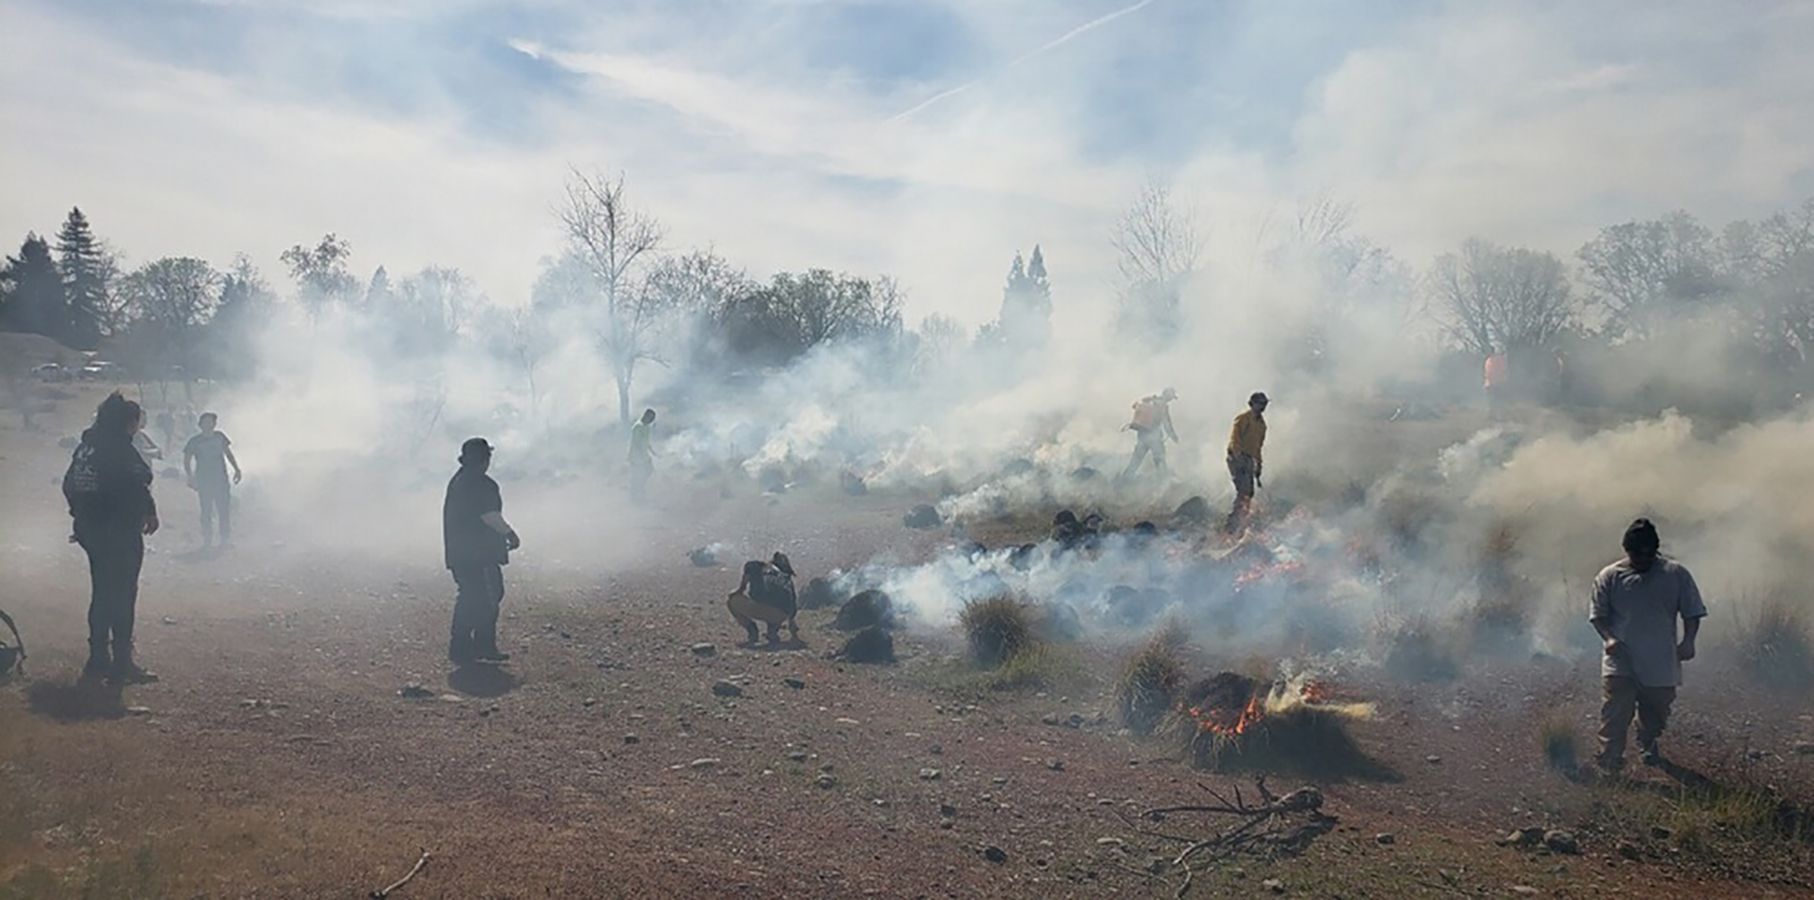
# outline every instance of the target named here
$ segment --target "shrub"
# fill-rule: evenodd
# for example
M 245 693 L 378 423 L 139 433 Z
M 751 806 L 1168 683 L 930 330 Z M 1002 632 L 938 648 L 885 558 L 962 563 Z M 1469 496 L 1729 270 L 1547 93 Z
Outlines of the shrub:
M 1164 623 L 1125 665 L 1117 681 L 1115 696 L 1115 714 L 1122 725 L 1137 734 L 1151 734 L 1174 705 L 1185 676 L 1183 664 L 1179 657 L 1187 636 L 1185 629 L 1176 619 Z
M 1739 646 L 1743 669 L 1753 678 L 1770 689 L 1799 692 L 1814 688 L 1814 638 L 1811 634 L 1808 608 L 1792 594 L 1780 590 L 1764 594 L 1748 604 L 1748 610 L 1737 617 L 1734 637 Z
M 997 668 L 1037 644 L 1034 634 L 1034 615 L 1030 606 L 1014 597 L 1006 594 L 967 603 L 960 615 L 960 623 L 965 632 L 971 656 L 980 665 L 990 668 Z

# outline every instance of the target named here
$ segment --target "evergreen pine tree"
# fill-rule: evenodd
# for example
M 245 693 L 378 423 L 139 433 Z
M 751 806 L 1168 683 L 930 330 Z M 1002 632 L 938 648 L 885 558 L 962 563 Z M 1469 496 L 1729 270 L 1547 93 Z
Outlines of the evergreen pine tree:
M 0 321 L 0 329 L 33 333 L 47 336 L 69 345 L 70 319 L 63 281 L 52 257 L 50 245 L 36 233 L 29 233 L 18 255 L 7 259 L 3 279 L 8 285 L 4 321 Z
M 113 259 L 93 233 L 88 220 L 79 208 L 72 208 L 58 233 L 56 246 L 59 270 L 64 288 L 69 320 L 66 344 L 93 349 L 112 324 L 113 310 L 111 283 L 114 267 Z

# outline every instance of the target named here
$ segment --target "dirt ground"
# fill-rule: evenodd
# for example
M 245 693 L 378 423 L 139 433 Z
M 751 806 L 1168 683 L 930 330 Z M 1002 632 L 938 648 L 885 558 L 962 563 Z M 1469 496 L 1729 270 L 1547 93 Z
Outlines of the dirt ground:
M 27 675 L 0 685 L 0 897 L 359 897 L 402 876 L 426 849 L 433 859 L 397 897 L 1171 897 L 1179 878 L 1148 867 L 1181 847 L 1137 832 L 1138 813 L 1253 782 L 1191 771 L 1170 743 L 1128 737 L 1100 716 L 1121 646 L 1085 643 L 1083 681 L 1045 691 L 987 692 L 953 678 L 960 641 L 939 630 L 906 634 L 895 667 L 835 662 L 829 611 L 802 614 L 804 648 L 744 650 L 722 604 L 739 560 L 697 568 L 684 552 L 713 540 L 751 551 L 785 545 L 804 576 L 888 554 L 907 562 L 932 555 L 945 536 L 900 527 L 910 497 L 711 495 L 695 485 L 671 484 L 651 509 L 631 510 L 573 487 L 535 492 L 499 476 L 526 547 L 509 568 L 503 633 L 511 662 L 450 672 L 443 650 L 453 585 L 437 564 L 435 499 L 358 522 L 262 523 L 249 499 L 235 550 L 200 554 L 191 498 L 176 480 L 157 482 L 168 527 L 152 540 L 138 613 L 140 657 L 163 681 L 114 693 L 75 684 L 84 648 L 85 566 L 66 534 L 56 487 L 80 403 L 65 403 L 61 423 L 28 433 L 9 420 L 0 431 L 0 605 L 18 617 L 31 653 Z M 1337 689 L 1380 706 L 1353 734 L 1392 777 L 1320 783 L 1339 826 L 1294 857 L 1235 859 L 1196 877 L 1191 896 L 1437 897 L 1456 896 L 1814 897 L 1814 860 L 1806 839 L 1712 839 L 1713 853 L 1686 847 L 1660 829 L 1680 820 L 1681 790 L 1667 773 L 1639 770 L 1632 785 L 1577 785 L 1546 767 L 1537 733 L 1552 718 L 1573 722 L 1585 746 L 1597 700 L 1595 674 L 1586 663 L 1471 664 L 1456 680 L 1406 685 L 1357 669 Z M 1683 690 L 1667 747 L 1680 767 L 1721 784 L 1770 787 L 1804 805 L 1814 796 L 1814 756 L 1791 749 L 1814 738 L 1814 699 L 1744 690 L 1711 647 Z M 1495 840 L 1520 825 L 1574 830 L 1579 855 L 1499 846 Z M 580 501 L 610 511 L 551 535 L 537 526 L 538 512 Z M 739 684 L 741 697 L 716 696 L 718 680 Z M 431 696 L 399 696 L 413 682 Z M 1275 790 L 1304 780 L 1274 775 Z

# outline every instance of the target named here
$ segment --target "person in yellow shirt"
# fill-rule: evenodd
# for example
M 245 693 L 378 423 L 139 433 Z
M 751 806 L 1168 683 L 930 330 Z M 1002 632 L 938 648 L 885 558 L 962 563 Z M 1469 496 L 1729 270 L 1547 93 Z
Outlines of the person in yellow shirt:
M 1231 431 L 1227 452 L 1227 465 L 1235 487 L 1236 497 L 1228 521 L 1228 530 L 1232 532 L 1238 529 L 1246 520 L 1256 488 L 1262 487 L 1263 451 L 1267 428 L 1264 415 L 1270 400 L 1264 392 L 1256 392 L 1250 396 L 1248 410 L 1235 417 Z

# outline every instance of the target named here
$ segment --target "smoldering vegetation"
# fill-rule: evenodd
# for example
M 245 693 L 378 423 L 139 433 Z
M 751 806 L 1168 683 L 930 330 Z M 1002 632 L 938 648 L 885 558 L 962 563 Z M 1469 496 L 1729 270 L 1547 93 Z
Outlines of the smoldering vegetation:
M 1814 480 L 1808 407 L 1814 202 L 1714 231 L 1686 214 L 1609 226 L 1570 258 L 1468 238 L 1426 265 L 1399 258 L 1360 231 L 1361 212 L 1324 197 L 1264 224 L 1218 221 L 1213 242 L 1189 225 L 1205 210 L 1159 185 L 1144 191 L 1111 228 L 1123 278 L 1113 286 L 1067 283 L 1064 247 L 1011 255 L 1005 285 L 976 287 L 996 313 L 977 330 L 936 315 L 909 326 L 913 273 L 747 272 L 717 252 L 672 246 L 621 179 L 576 172 L 554 207 L 562 236 L 523 298 L 490 298 L 451 266 L 394 276 L 334 234 L 285 251 L 286 283 L 273 284 L 242 259 L 223 272 L 200 260 L 161 260 L 125 271 L 75 214 L 51 247 L 34 236 L 9 263 L 4 323 L 95 346 L 181 438 L 194 411 L 216 410 L 254 473 L 240 493 L 245 534 L 274 547 L 355 549 L 382 558 L 433 559 L 431 510 L 460 439 L 480 433 L 499 447 L 496 472 L 538 554 L 584 567 L 601 545 L 639 563 L 623 489 L 628 421 L 645 406 L 656 408 L 657 490 L 670 516 L 763 496 L 808 517 L 853 503 L 897 503 L 902 522 L 945 532 L 949 546 L 930 558 L 879 558 L 806 587 L 807 608 L 881 590 L 903 628 L 950 628 L 968 606 L 1011 595 L 1070 638 L 1134 642 L 1171 616 L 1213 652 L 1356 659 L 1412 681 L 1451 679 L 1472 660 L 1591 653 L 1593 636 L 1581 623 L 1588 581 L 1615 553 L 1620 526 L 1639 513 L 1659 521 L 1669 551 L 1693 566 L 1716 609 L 1707 634 L 1805 659 Z M 1231 497 L 1222 456 L 1229 421 L 1257 388 L 1276 397 L 1258 517 L 1237 535 L 1219 528 Z M 1178 389 L 1168 475 L 1123 477 L 1130 403 L 1169 386 Z M 1492 414 L 1480 394 L 1482 358 L 1503 353 L 1512 373 Z M 22 410 L 46 387 L 14 372 L 8 383 Z

